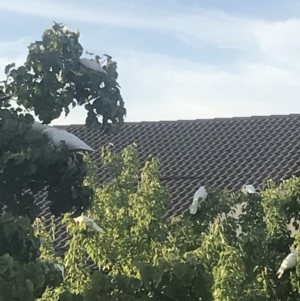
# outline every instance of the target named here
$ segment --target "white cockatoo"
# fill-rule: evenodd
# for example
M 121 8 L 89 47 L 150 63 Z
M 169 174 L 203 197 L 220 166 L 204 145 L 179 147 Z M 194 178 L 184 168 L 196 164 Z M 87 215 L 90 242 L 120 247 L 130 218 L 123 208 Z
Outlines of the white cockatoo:
M 57 270 L 61 271 L 62 275 L 63 279 L 64 277 L 64 267 L 61 265 L 57 263 L 54 263 L 54 268 Z
M 34 121 L 33 125 L 32 123 L 32 128 L 34 131 L 41 132 L 46 129 L 50 127 L 37 121 Z
M 196 214 L 198 209 L 199 202 L 199 198 L 202 198 L 200 199 L 205 200 L 207 196 L 207 192 L 205 188 L 205 186 L 201 186 L 195 193 L 193 197 L 193 199 L 192 203 L 189 208 L 190 212 L 190 214 Z
M 46 262 L 47 264 L 45 268 L 45 272 L 48 274 L 50 270 L 48 267 L 49 263 L 51 265 L 57 270 L 61 272 L 63 278 L 64 280 L 64 266 L 56 262 L 51 261 L 47 260 Z
M 107 74 L 107 72 L 94 60 L 93 60 L 86 58 L 80 58 L 79 61 L 81 65 L 87 69 L 94 70 L 92 71 L 97 71 L 101 73 Z
M 52 127 L 47 127 L 46 129 L 42 131 L 42 134 L 46 135 L 52 144 L 57 148 L 61 148 L 64 143 L 68 149 L 72 150 L 93 151 L 95 151 L 93 149 L 80 139 L 76 136 L 64 130 L 62 130 Z
M 254 186 L 250 184 L 251 185 L 243 185 L 242 190 L 247 193 L 251 194 L 255 194 L 256 192 L 256 190 Z
M 84 215 L 81 215 L 81 216 L 74 218 L 75 222 L 80 223 L 84 223 L 89 226 L 93 228 L 96 231 L 101 233 L 105 233 L 105 231 L 100 227 L 91 219 L 88 217 Z
M 278 274 L 278 279 L 280 279 L 284 272 L 287 270 L 292 268 L 296 265 L 298 252 L 290 252 L 292 253 L 288 254 L 282 262 L 276 274 L 277 276 Z

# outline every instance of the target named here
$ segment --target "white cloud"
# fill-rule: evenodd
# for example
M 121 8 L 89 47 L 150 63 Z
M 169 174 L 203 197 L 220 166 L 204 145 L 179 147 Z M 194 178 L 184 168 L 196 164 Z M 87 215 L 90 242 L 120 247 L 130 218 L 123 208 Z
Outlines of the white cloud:
M 290 19 L 285 21 L 266 24 L 263 26 L 257 28 L 254 33 L 259 47 L 258 49 L 267 55 L 272 59 L 279 62 L 287 64 L 290 68 L 294 66 L 295 67 L 299 68 L 300 58 L 299 54 L 300 52 L 300 41 L 299 37 L 300 27 L 300 19 Z
M 120 65 L 120 74 L 122 75 L 122 69 L 130 66 L 134 70 L 139 70 L 138 74 L 126 75 L 126 83 L 121 83 L 124 87 L 123 91 L 124 97 L 128 104 L 128 119 L 143 119 L 139 112 L 144 111 L 148 118 L 153 120 L 168 119 L 163 116 L 171 116 L 171 119 L 188 119 L 222 117 L 291 113 L 296 111 L 299 103 L 300 81 L 300 73 L 297 77 L 287 70 L 265 64 L 241 64 L 239 72 L 230 72 L 193 63 L 182 62 L 155 57 L 143 57 L 134 64 L 130 59 Z M 136 99 L 134 103 L 129 100 Z M 131 112 L 129 105 L 133 108 Z
M 121 89 L 128 111 L 126 121 L 146 121 L 208 118 L 261 115 L 297 113 L 299 105 L 300 73 L 296 76 L 288 70 L 265 64 L 241 64 L 239 72 L 230 72 L 199 64 L 167 58 L 162 56 L 136 55 L 119 60 L 119 69 Z M 74 113 L 72 112 L 68 118 L 63 120 L 64 124 L 85 122 L 85 109 L 77 109 Z
M 0 9 L 26 14 L 35 15 L 51 18 L 57 20 L 69 20 L 92 24 L 103 24 L 125 28 L 132 28 L 142 30 L 151 30 L 173 34 L 190 42 L 196 44 L 207 42 L 215 44 L 221 47 L 232 48 L 241 48 L 245 49 L 255 43 L 255 37 L 252 30 L 267 22 L 250 19 L 243 16 L 239 16 L 229 15 L 223 12 L 217 11 L 204 11 L 200 7 L 194 6 L 189 10 L 184 5 L 176 11 L 160 7 L 143 5 L 136 3 L 134 5 L 126 4 L 120 1 L 113 2 L 112 6 L 99 2 L 98 6 L 94 5 L 87 6 L 86 4 L 69 5 L 54 1 L 45 3 L 37 0 L 29 0 L 25 2 L 20 0 L 13 0 L 9 2 L 0 2 Z
M 243 59 L 233 61 L 233 66 L 213 65 L 204 64 L 162 55 L 127 52 L 120 48 L 117 57 L 122 92 L 128 111 L 127 121 L 149 120 L 186 119 L 298 113 L 300 84 L 299 56 L 300 42 L 298 35 L 300 28 L 300 20 L 296 19 L 274 22 L 247 18 L 215 11 L 204 11 L 199 8 L 190 13 L 185 9 L 182 13 L 157 9 L 142 9 L 141 5 L 130 11 L 123 6 L 111 8 L 106 6 L 87 8 L 79 5 L 66 8 L 61 4 L 39 2 L 29 0 L 29 2 L 13 1 L 0 3 L 0 8 L 48 17 L 79 22 L 88 22 L 92 25 L 103 24 L 145 30 L 154 30 L 158 32 L 166 32 L 177 36 L 189 43 L 200 46 L 204 43 L 210 43 L 220 48 L 224 47 L 240 49 L 243 53 Z M 82 123 L 85 119 L 85 109 L 77 109 L 67 117 L 54 122 L 56 123 Z
M 300 27 L 300 19 L 294 19 L 283 21 L 273 22 L 241 15 L 231 14 L 216 10 L 203 10 L 200 6 L 194 5 L 188 7 L 184 4 L 173 9 L 175 4 L 163 7 L 159 3 L 155 1 L 156 5 L 148 5 L 137 2 L 124 4 L 122 1 L 115 1 L 110 4 L 99 0 L 98 5 L 88 5 L 88 2 L 82 3 L 72 3 L 57 1 L 48 2 L 35 0 L 29 0 L 25 2 L 20 0 L 12 0 L 8 2 L 0 2 L 0 9 L 25 14 L 40 16 L 66 22 L 75 20 L 78 24 L 83 23 L 87 23 L 91 25 L 98 25 L 103 24 L 122 28 L 157 31 L 159 33 L 168 33 L 177 36 L 187 42 L 199 45 L 203 43 L 210 43 L 222 48 L 233 48 L 242 49 L 245 51 L 251 51 L 255 50 L 270 53 L 284 52 L 280 53 L 283 55 L 295 46 L 299 48 L 300 43 L 298 38 L 298 34 Z

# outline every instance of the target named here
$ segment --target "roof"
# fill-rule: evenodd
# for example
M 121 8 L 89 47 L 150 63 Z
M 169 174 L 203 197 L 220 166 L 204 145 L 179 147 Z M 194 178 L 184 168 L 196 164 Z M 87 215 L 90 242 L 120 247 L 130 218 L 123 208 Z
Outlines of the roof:
M 161 180 L 170 190 L 172 201 L 171 207 L 166 209 L 166 217 L 179 214 L 188 208 L 195 190 L 201 185 L 217 187 L 223 189 L 235 190 L 240 189 L 243 184 L 252 184 L 257 187 L 268 179 L 277 181 L 288 178 L 294 175 L 300 175 L 300 113 L 299 115 L 263 116 L 193 120 L 164 121 L 154 122 L 127 122 L 118 134 L 101 134 L 95 130 L 91 130 L 82 125 L 72 125 L 62 127 L 80 138 L 93 148 L 98 149 L 112 142 L 116 151 L 120 151 L 127 146 L 133 143 L 137 144 L 141 161 L 145 162 L 150 154 L 159 159 L 161 171 Z M 101 167 L 100 152 L 96 152 L 91 154 L 99 167 L 99 176 L 101 183 L 109 178 L 107 170 Z M 64 228 L 59 228 L 58 233 L 58 248 L 62 248 L 66 238 Z M 39 203 L 46 217 L 51 216 L 47 211 L 48 204 L 42 195 Z

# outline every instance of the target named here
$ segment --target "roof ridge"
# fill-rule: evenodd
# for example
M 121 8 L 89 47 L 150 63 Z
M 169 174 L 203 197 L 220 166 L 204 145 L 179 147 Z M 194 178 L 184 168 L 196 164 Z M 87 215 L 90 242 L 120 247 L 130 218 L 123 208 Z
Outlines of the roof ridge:
M 292 114 L 276 115 L 255 115 L 251 116 L 229 117 L 221 117 L 211 118 L 195 119 L 191 119 L 183 120 L 185 119 L 173 120 L 168 120 L 148 121 L 144 121 L 126 122 L 123 124 L 127 125 L 148 124 L 164 124 L 185 123 L 195 123 L 211 121 L 228 121 L 233 120 L 231 121 L 238 120 L 264 119 L 275 118 L 300 118 L 300 113 L 296 114 Z M 70 124 L 66 125 L 54 125 L 57 127 L 67 128 L 68 127 L 83 127 L 86 125 L 84 124 Z

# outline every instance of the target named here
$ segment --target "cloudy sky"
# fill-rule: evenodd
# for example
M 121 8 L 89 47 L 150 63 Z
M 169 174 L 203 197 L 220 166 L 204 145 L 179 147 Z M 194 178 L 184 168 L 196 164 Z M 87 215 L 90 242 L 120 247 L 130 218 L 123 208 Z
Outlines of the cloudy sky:
M 53 26 L 53 21 L 65 23 L 70 30 L 80 29 L 81 35 L 81 43 L 86 50 L 100 54 L 109 53 L 118 63 L 119 81 L 128 112 L 126 121 L 149 121 L 280 114 L 299 113 L 300 103 L 300 2 L 295 0 L 253 0 L 249 1 L 233 0 L 147 0 L 108 1 L 94 0 L 61 0 L 10 0 L 0 2 L 0 24 L 2 29 L 0 47 L 0 75 L 4 78 L 4 66 L 12 61 L 22 65 L 27 54 L 27 45 L 40 38 L 44 30 Z M 66 118 L 57 119 L 54 124 L 73 124 L 83 123 L 85 119 L 85 109 L 77 108 Z

